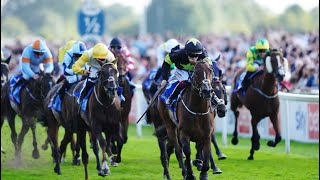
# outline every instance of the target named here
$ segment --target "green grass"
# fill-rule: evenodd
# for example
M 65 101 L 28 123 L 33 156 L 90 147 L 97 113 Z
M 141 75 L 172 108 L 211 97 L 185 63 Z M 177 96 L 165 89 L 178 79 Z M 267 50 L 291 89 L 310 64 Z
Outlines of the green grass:
M 284 140 L 275 148 L 268 147 L 265 140 L 260 140 L 261 146 L 260 150 L 255 152 L 255 161 L 249 161 L 247 159 L 251 143 L 249 139 L 240 138 L 238 146 L 233 146 L 230 142 L 231 136 L 228 136 L 228 147 L 221 146 L 222 151 L 227 155 L 227 159 L 222 161 L 215 160 L 217 164 L 223 173 L 219 175 L 213 175 L 211 170 L 208 177 L 211 179 L 272 179 L 298 179 L 319 179 L 319 144 L 308 144 L 291 142 L 291 154 L 285 154 Z M 53 171 L 54 165 L 52 161 L 50 149 L 44 151 L 40 148 L 46 137 L 45 129 L 38 123 L 37 128 L 38 145 L 40 152 L 40 159 L 35 160 L 31 158 L 33 148 L 31 131 L 29 131 L 25 137 L 22 154 L 23 162 L 18 166 L 13 165 L 14 151 L 10 136 L 10 130 L 6 121 L 1 130 L 1 146 L 6 150 L 6 154 L 1 154 L 1 179 L 36 180 L 52 179 L 71 180 L 75 180 L 84 179 L 84 171 L 83 166 L 71 166 L 72 159 L 70 149 L 68 144 L 67 161 L 61 165 L 62 175 L 58 176 Z M 118 167 L 111 167 L 111 175 L 103 178 L 97 175 L 95 157 L 88 143 L 89 163 L 89 179 L 138 180 L 162 179 L 162 167 L 160 161 L 160 153 L 156 138 L 152 135 L 154 127 L 148 126 L 143 127 L 143 137 L 139 138 L 136 135 L 136 130 L 134 125 L 130 125 L 129 130 L 129 140 L 124 146 L 122 160 Z M 175 156 L 172 156 L 169 169 L 173 180 L 182 179 L 181 175 L 181 171 L 178 166 Z M 19 132 L 21 125 L 20 119 L 15 123 Z M 64 130 L 60 127 L 59 136 L 61 141 Z M 199 172 L 193 167 L 197 180 L 199 177 Z M 217 134 L 218 143 L 221 143 L 221 134 Z M 192 158 L 195 154 L 194 145 L 192 142 Z

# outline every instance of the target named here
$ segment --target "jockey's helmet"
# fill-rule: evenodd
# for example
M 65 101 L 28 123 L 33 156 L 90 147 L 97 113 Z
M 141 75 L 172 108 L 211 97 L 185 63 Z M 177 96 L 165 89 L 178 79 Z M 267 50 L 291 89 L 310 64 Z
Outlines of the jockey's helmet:
M 32 50 L 35 52 L 40 53 L 44 53 L 46 50 L 46 45 L 44 41 L 39 39 L 38 39 L 34 41 L 32 45 Z
M 194 56 L 198 56 L 203 53 L 203 47 L 200 41 L 194 38 L 192 38 L 188 40 L 185 45 L 185 50 L 188 56 L 192 57 Z
M 74 56 L 80 57 L 87 49 L 85 44 L 83 42 L 79 41 L 79 42 L 74 43 L 72 47 L 73 55 Z
M 269 44 L 268 40 L 267 40 L 263 38 L 260 39 L 259 38 L 256 42 L 256 45 L 255 46 L 257 50 L 268 50 L 269 48 Z
M 96 44 L 93 48 L 93 58 L 98 59 L 106 59 L 108 55 L 108 49 L 106 45 L 102 43 L 100 43 Z

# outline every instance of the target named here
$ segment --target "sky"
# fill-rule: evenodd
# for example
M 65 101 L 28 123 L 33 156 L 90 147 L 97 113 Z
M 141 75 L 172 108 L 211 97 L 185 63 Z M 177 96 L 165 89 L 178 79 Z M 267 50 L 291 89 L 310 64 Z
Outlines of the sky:
M 319 1 L 317 0 L 253 0 L 257 3 L 264 7 L 266 7 L 272 11 L 277 14 L 281 14 L 287 7 L 293 4 L 299 4 L 303 9 L 308 11 L 317 6 L 319 6 Z M 151 1 L 152 0 L 99 0 L 102 5 L 107 6 L 117 3 L 127 6 L 129 6 L 133 7 L 135 12 L 141 15 L 144 5 L 148 5 Z

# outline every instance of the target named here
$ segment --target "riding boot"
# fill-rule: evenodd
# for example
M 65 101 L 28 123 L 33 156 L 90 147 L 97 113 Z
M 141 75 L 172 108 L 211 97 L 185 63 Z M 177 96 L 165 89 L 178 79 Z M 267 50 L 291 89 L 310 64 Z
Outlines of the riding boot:
M 14 84 L 13 89 L 13 90 L 17 87 L 22 84 L 24 84 L 28 81 L 22 77 Z
M 242 93 L 243 95 L 245 93 L 249 85 L 249 77 L 250 73 L 248 72 L 247 72 L 239 88 L 238 87 L 238 91 Z
M 186 86 L 186 81 L 183 81 L 179 82 L 179 83 L 174 90 L 174 92 L 170 95 L 166 101 L 167 106 L 168 105 L 171 105 L 173 100 L 178 96 L 182 89 L 184 89 Z
M 82 104 L 82 102 L 85 97 L 88 93 L 89 91 L 92 87 L 92 85 L 93 87 L 95 83 L 88 81 L 85 83 L 85 85 L 84 89 L 80 92 L 80 96 L 78 100 L 78 103 L 81 104 Z
M 63 84 L 60 88 L 58 92 L 58 96 L 59 95 L 61 100 L 62 100 L 65 94 L 65 90 L 66 92 L 70 84 L 69 83 L 67 80 L 64 80 Z

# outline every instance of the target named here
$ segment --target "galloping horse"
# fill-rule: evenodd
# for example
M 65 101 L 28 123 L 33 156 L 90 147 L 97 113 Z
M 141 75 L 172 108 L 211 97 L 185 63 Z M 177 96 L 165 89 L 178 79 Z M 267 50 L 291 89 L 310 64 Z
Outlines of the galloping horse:
M 117 67 L 119 74 L 119 86 L 123 88 L 123 92 L 122 93 L 125 99 L 126 100 L 122 103 L 121 114 L 122 137 L 124 141 L 123 143 L 126 143 L 128 138 L 129 115 L 131 108 L 133 93 L 131 89 L 130 84 L 128 77 L 128 72 L 126 68 L 126 59 L 119 57 L 118 61 L 117 62 Z M 122 143 L 115 146 L 115 142 L 114 138 L 112 138 L 113 150 L 113 152 L 118 151 L 116 152 L 117 156 L 115 158 L 115 162 L 120 163 L 121 161 Z
M 35 118 L 39 120 L 43 119 L 45 117 L 43 111 L 43 103 L 45 98 L 47 94 L 54 84 L 53 76 L 50 74 L 45 74 L 41 71 L 40 76 L 37 80 L 31 79 L 23 86 L 20 92 L 20 104 L 15 103 L 14 100 L 10 100 L 9 94 L 10 88 L 9 81 L 5 84 L 3 88 L 2 93 L 5 97 L 0 101 L 3 101 L 2 106 L 5 106 L 5 111 L 4 115 L 1 111 L 1 118 L 6 116 L 11 129 L 11 137 L 12 141 L 15 146 L 15 155 L 19 161 L 21 158 L 21 147 L 25 136 L 30 127 L 33 135 L 33 143 L 34 149 L 32 153 L 32 157 L 36 159 L 40 158 L 39 151 L 37 145 L 35 129 L 36 131 L 36 121 L 33 119 Z M 22 122 L 22 128 L 17 140 L 17 134 L 15 130 L 15 122 L 14 124 L 16 114 L 20 115 Z
M 101 69 L 98 73 L 98 81 L 95 85 L 91 94 L 88 100 L 87 109 L 87 114 L 82 111 L 80 112 L 81 116 L 85 121 L 90 128 L 91 132 L 93 147 L 94 154 L 96 155 L 97 164 L 97 168 L 99 172 L 99 175 L 104 176 L 110 174 L 110 170 L 107 163 L 106 155 L 106 151 L 111 161 L 111 166 L 116 166 L 111 150 L 111 138 L 115 138 L 117 143 L 118 147 L 122 147 L 124 142 L 121 133 L 121 112 L 120 101 L 117 94 L 118 85 L 118 71 L 113 63 L 107 63 L 103 64 Z M 101 148 L 103 157 L 102 162 L 102 169 L 100 166 L 99 153 L 99 149 L 97 143 L 98 139 Z M 106 139 L 105 139 L 102 134 L 104 132 Z
M 214 130 L 214 120 L 215 112 L 211 107 L 211 100 L 213 93 L 213 89 L 211 84 L 213 76 L 213 70 L 207 60 L 197 61 L 195 65 L 193 74 L 191 78 L 191 85 L 186 88 L 182 94 L 180 99 L 177 104 L 177 110 L 176 110 L 178 122 L 170 118 L 169 111 L 165 103 L 158 97 L 158 109 L 161 117 L 164 122 L 168 134 L 169 142 L 174 146 L 176 155 L 182 170 L 182 176 L 186 179 L 195 179 L 192 168 L 191 161 L 191 156 L 190 141 L 195 142 L 201 150 L 201 159 L 203 159 L 203 164 L 200 175 L 200 179 L 208 179 L 209 162 L 211 151 L 211 137 Z M 182 162 L 182 152 L 179 144 L 178 137 L 181 143 L 183 151 L 186 157 L 185 163 Z
M 252 129 L 252 136 L 251 140 L 252 144 L 248 160 L 254 160 L 254 151 L 259 150 L 260 146 L 259 139 L 260 141 L 260 136 L 257 129 L 257 125 L 264 117 L 269 117 L 273 125 L 276 134 L 275 137 L 275 141 L 270 140 L 267 144 L 269 146 L 274 147 L 281 141 L 281 137 L 280 130 L 278 125 L 279 121 L 278 117 L 279 107 L 280 102 L 279 101 L 278 90 L 277 83 L 279 83 L 283 80 L 288 66 L 287 61 L 283 56 L 282 52 L 277 50 L 278 49 L 273 49 L 270 53 L 264 60 L 264 69 L 256 74 L 251 80 L 251 86 L 247 89 L 246 96 L 242 96 L 239 92 L 235 91 L 231 94 L 231 109 L 235 115 L 235 129 L 233 133 L 232 144 L 236 145 L 238 142 L 238 134 L 237 129 L 239 113 L 237 109 L 245 105 L 250 112 L 252 117 L 251 121 Z M 244 70 L 237 72 L 237 73 L 234 79 L 234 83 L 233 87 L 235 87 L 237 80 Z
M 87 130 L 85 123 L 80 116 L 78 112 L 78 108 L 77 104 L 76 99 L 73 95 L 73 92 L 77 84 L 74 84 L 69 88 L 61 102 L 61 112 L 55 109 L 52 104 L 49 108 L 49 104 L 53 102 L 57 92 L 62 85 L 62 82 L 54 86 L 49 92 L 44 102 L 44 112 L 46 117 L 44 125 L 47 129 L 48 138 L 45 142 L 50 142 L 52 150 L 52 154 L 54 161 L 56 164 L 54 170 L 57 174 L 61 174 L 60 166 L 61 158 L 61 154 L 65 152 L 66 146 L 71 140 L 72 143 L 73 132 L 78 134 L 77 139 L 83 139 L 86 133 L 77 133 L 79 129 Z M 58 142 L 58 132 L 60 125 L 65 128 L 65 134 L 59 149 Z M 73 164 L 79 165 L 80 161 L 78 158 L 80 149 L 77 149 L 77 154 L 73 160 Z M 83 156 L 82 160 L 84 161 L 85 159 Z M 84 156 L 86 154 L 81 154 Z M 75 149 L 73 146 L 72 149 Z
M 5 60 L 1 60 L 1 72 L 0 70 L 1 74 L 1 105 L 2 103 L 1 109 L 1 127 L 2 127 L 4 120 L 4 116 L 3 118 L 2 114 L 5 113 L 5 105 L 4 102 L 2 102 L 2 100 L 4 96 L 3 94 L 2 96 L 2 88 L 7 81 L 8 81 L 9 68 L 8 64 L 9 65 L 11 58 L 11 56 L 10 56 Z M 1 152 L 4 153 L 6 152 L 2 149 L 2 148 L 1 146 Z M 3 106 L 4 106 L 3 109 L 2 106 Z M 11 129 L 11 126 L 10 127 Z

